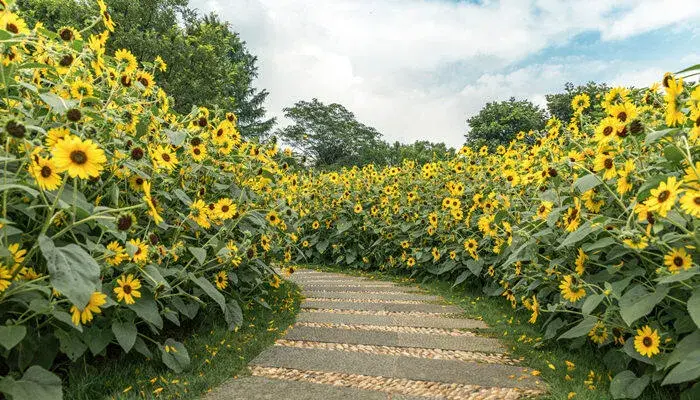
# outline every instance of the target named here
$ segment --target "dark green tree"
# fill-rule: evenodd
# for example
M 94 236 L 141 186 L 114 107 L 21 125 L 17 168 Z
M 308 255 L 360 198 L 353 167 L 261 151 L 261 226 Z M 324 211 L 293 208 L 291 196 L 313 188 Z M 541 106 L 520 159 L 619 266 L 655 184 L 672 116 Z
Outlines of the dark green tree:
M 284 109 L 285 116 L 294 123 L 276 132 L 279 137 L 307 159 L 309 164 L 321 168 L 336 168 L 344 166 L 359 165 L 377 161 L 381 154 L 375 154 L 377 147 L 382 146 L 381 135 L 375 128 L 367 126 L 357 121 L 353 113 L 340 104 L 334 103 L 326 105 L 315 98 L 310 101 L 299 101 L 292 106 Z
M 156 80 L 175 100 L 174 108 L 181 112 L 189 112 L 194 104 L 234 111 L 238 115 L 240 132 L 247 137 L 263 136 L 271 131 L 275 121 L 265 117 L 266 111 L 263 104 L 269 92 L 254 88 L 254 81 L 257 76 L 257 58 L 248 51 L 244 42 L 229 26 L 214 15 L 200 16 L 188 6 L 188 0 L 112 0 L 107 4 L 117 27 L 106 47 L 109 52 L 124 48 L 128 49 L 142 62 L 149 62 L 160 55 L 168 65 L 168 71 L 156 74 Z M 41 20 L 48 29 L 56 30 L 65 25 L 81 28 L 97 16 L 98 11 L 93 1 L 79 0 L 18 0 L 18 4 L 30 24 Z
M 568 122 L 573 115 L 573 110 L 571 106 L 571 102 L 576 95 L 583 93 L 588 94 L 592 106 L 602 101 L 601 96 L 610 89 L 605 83 L 598 83 L 591 81 L 584 85 L 574 86 L 572 82 L 567 82 L 564 86 L 564 91 L 559 93 L 551 94 L 546 94 L 547 110 L 550 115 L 557 118 L 563 122 Z
M 508 101 L 496 102 L 490 102 L 485 105 L 478 114 L 471 117 L 467 120 L 470 130 L 465 136 L 468 144 L 482 140 L 491 145 L 507 144 L 521 131 L 539 130 L 544 128 L 546 121 L 545 111 L 527 100 L 517 100 L 512 96 Z

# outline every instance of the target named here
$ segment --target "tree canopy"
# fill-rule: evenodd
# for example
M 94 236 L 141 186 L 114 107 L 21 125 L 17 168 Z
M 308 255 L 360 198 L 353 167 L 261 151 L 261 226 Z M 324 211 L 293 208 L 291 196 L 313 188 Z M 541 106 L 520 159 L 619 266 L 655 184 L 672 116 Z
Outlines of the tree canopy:
M 571 102 L 576 95 L 583 93 L 587 93 L 592 102 L 599 102 L 598 96 L 602 95 L 610 89 L 605 83 L 598 83 L 591 81 L 584 85 L 574 86 L 572 82 L 567 82 L 564 87 L 564 91 L 559 93 L 549 94 L 546 95 L 547 109 L 550 115 L 557 118 L 563 122 L 568 122 L 573 115 L 573 110 L 571 106 Z
M 496 102 L 489 102 L 482 108 L 478 114 L 471 117 L 467 120 L 470 130 L 466 135 L 467 143 L 472 143 L 484 141 L 488 144 L 507 144 L 521 131 L 527 132 L 544 128 L 546 121 L 545 111 L 528 100 L 517 100 L 512 96 L 508 101 Z
M 107 51 L 112 52 L 125 47 L 140 60 L 149 61 L 160 55 L 168 65 L 167 70 L 156 74 L 156 80 L 175 100 L 174 109 L 187 114 L 195 104 L 213 108 L 218 107 L 234 111 L 239 119 L 239 129 L 245 137 L 263 136 L 271 131 L 275 122 L 274 118 L 266 118 L 266 109 L 262 106 L 269 92 L 254 87 L 254 81 L 257 76 L 257 58 L 248 51 L 245 43 L 231 27 L 214 15 L 201 16 L 189 7 L 188 0 L 110 0 L 110 11 L 117 28 L 107 44 Z M 63 26 L 84 26 L 97 14 L 93 4 L 84 0 L 18 0 L 17 4 L 30 24 L 40 21 L 49 29 L 55 30 Z

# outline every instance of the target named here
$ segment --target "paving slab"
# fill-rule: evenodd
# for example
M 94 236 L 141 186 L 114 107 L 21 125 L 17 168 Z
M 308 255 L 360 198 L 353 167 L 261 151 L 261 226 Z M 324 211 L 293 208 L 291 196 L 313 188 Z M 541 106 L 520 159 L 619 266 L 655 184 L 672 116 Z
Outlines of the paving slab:
M 439 328 L 446 329 L 484 329 L 488 326 L 482 321 L 470 319 L 454 318 L 414 316 L 406 315 L 394 315 L 390 316 L 374 315 L 348 314 L 325 312 L 302 312 L 297 315 L 297 322 L 307 322 L 360 325 L 398 326 L 411 327 Z
M 404 304 L 382 303 L 339 301 L 330 301 L 307 299 L 302 302 L 301 308 L 308 308 L 346 310 L 384 311 L 393 312 L 410 312 L 433 313 L 456 314 L 463 313 L 462 309 L 453 305 L 449 305 L 431 304 L 427 303 L 423 304 Z
M 291 281 L 301 286 L 328 285 L 353 285 L 362 286 L 367 285 L 387 287 L 396 287 L 396 285 L 389 283 L 378 282 L 374 281 L 362 280 L 338 279 L 292 279 Z
M 323 298 L 346 299 L 369 300 L 386 300 L 409 301 L 420 301 L 431 302 L 440 301 L 443 299 L 438 296 L 413 293 L 366 293 L 358 292 L 352 293 L 310 290 L 305 290 L 301 293 L 308 298 Z
M 335 372 L 440 382 L 502 387 L 537 388 L 536 379 L 530 375 L 526 369 L 515 366 L 496 364 L 481 364 L 450 360 L 426 359 L 412 357 L 343 352 L 341 358 L 336 351 L 275 346 L 266 350 L 253 360 L 251 364 L 260 366 L 290 368 L 305 370 Z
M 329 291 L 352 292 L 386 292 L 409 293 L 426 293 L 416 288 L 413 288 L 397 286 L 393 286 L 363 285 L 358 284 L 350 285 L 345 285 L 313 284 L 303 285 L 303 289 L 317 291 Z
M 497 339 L 482 337 L 457 337 L 442 335 L 421 334 L 375 331 L 352 330 L 339 328 L 329 328 L 296 326 L 287 331 L 285 339 L 335 343 L 358 344 L 381 346 L 426 348 L 433 349 L 456 350 L 490 353 L 504 353 L 506 349 Z
M 231 380 L 205 396 L 204 400 L 320 400 L 345 400 L 349 399 L 386 400 L 389 395 L 381 392 L 313 383 L 272 379 L 256 376 L 248 376 Z M 392 399 L 400 399 L 393 395 Z

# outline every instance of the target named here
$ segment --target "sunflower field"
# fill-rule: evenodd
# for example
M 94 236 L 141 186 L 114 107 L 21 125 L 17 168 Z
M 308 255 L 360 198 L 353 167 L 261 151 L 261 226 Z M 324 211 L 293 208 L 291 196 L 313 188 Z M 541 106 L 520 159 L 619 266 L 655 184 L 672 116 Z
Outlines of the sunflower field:
M 106 55 L 104 46 L 115 26 L 104 2 L 97 1 L 101 17 L 82 30 L 66 26 L 53 33 L 39 24 L 29 28 L 10 1 L 0 0 L 0 79 L 0 190 L 2 201 L 0 220 L 0 392 L 16 400 L 61 398 L 61 380 L 53 371 L 88 354 L 95 357 L 135 351 L 176 371 L 189 367 L 188 349 L 162 332 L 176 329 L 183 320 L 195 318 L 203 307 L 215 309 L 233 330 L 242 320 L 241 301 L 258 300 L 262 305 L 267 288 L 280 283 L 269 264 L 274 245 L 288 228 L 280 216 L 292 213 L 280 200 L 279 180 L 286 166 L 275 144 L 263 146 L 243 141 L 236 127 L 235 114 L 195 107 L 187 116 L 170 111 L 171 99 L 154 82 L 154 76 L 168 68 L 162 58 L 140 63 L 127 49 Z
M 700 389 L 700 272 L 698 258 L 700 215 L 700 86 L 683 82 L 700 71 L 699 65 L 673 75 L 667 73 L 660 82 L 647 89 L 614 88 L 600 98 L 591 99 L 585 93 L 573 99 L 574 118 L 570 121 L 550 120 L 544 132 L 522 132 L 506 147 L 463 148 L 450 160 L 417 165 L 409 159 L 397 166 L 378 169 L 371 165 L 326 173 L 303 172 L 282 182 L 287 186 L 287 200 L 301 216 L 299 242 L 302 252 L 298 259 L 345 265 L 349 268 L 393 270 L 481 286 L 486 294 L 505 297 L 515 308 L 525 309 L 531 314 L 530 323 L 542 324 L 542 340 L 567 340 L 568 346 L 591 346 L 609 368 L 610 389 L 614 398 L 635 398 L 649 385 L 671 385 L 697 399 Z

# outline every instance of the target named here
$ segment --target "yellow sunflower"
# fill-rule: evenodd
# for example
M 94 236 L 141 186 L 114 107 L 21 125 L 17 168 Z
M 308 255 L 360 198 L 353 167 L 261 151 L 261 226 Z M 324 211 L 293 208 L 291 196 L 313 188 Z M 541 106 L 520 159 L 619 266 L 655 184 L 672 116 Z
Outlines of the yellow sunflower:
M 361 213 L 363 209 L 361 204 L 360 203 L 356 203 L 353 209 L 353 211 L 357 214 Z
M 563 298 L 573 303 L 585 297 L 586 293 L 585 289 L 583 287 L 574 276 L 570 275 L 565 275 L 559 286 L 561 290 L 561 294 Z
M 649 357 L 660 353 L 659 347 L 660 341 L 659 335 L 656 329 L 653 330 L 647 325 L 642 328 L 637 330 L 637 334 L 634 339 L 634 346 L 638 353 L 644 356 Z
M 116 61 L 123 67 L 123 72 L 128 75 L 134 72 L 138 68 L 138 63 L 136 58 L 129 50 L 125 49 L 121 49 L 116 51 L 114 56 Z
M 198 161 L 196 162 L 201 162 L 205 160 L 207 156 L 207 151 L 205 146 L 201 145 L 199 146 L 191 146 L 190 149 L 190 154 L 193 160 Z
M 81 100 L 85 97 L 89 97 L 93 95 L 94 91 L 92 84 L 84 80 L 78 79 L 73 82 L 70 86 L 70 90 L 71 96 L 75 99 Z
M 537 218 L 542 219 L 542 220 L 547 219 L 547 218 L 551 211 L 553 207 L 553 203 L 549 201 L 543 201 L 538 208 L 537 213 Z
M 651 190 L 649 198 L 644 203 L 648 208 L 648 210 L 657 212 L 660 216 L 665 217 L 668 213 L 675 203 L 681 183 L 677 181 L 677 177 L 669 177 L 666 182 L 661 182 L 657 188 Z
M 148 213 L 153 219 L 155 224 L 158 225 L 164 221 L 164 220 L 159 214 L 154 201 L 151 195 L 151 182 L 147 181 L 143 181 L 143 187 L 142 185 L 144 193 L 143 200 L 147 205 L 149 209 Z
M 664 264 L 668 269 L 672 273 L 676 273 L 681 270 L 687 270 L 691 268 L 693 263 L 692 258 L 686 251 L 685 248 L 677 248 L 672 250 L 664 256 Z
M 105 259 L 108 264 L 112 266 L 118 266 L 124 261 L 128 260 L 130 258 L 126 252 L 124 247 L 120 245 L 117 241 L 112 241 L 106 246 L 107 250 L 113 253 L 113 254 L 106 257 Z
M 578 255 L 575 262 L 575 270 L 578 275 L 581 276 L 584 274 L 585 270 L 585 263 L 588 258 L 588 257 L 585 253 L 580 247 L 578 250 Z
M 225 271 L 221 271 L 216 274 L 215 279 L 215 283 L 218 289 L 221 290 L 225 290 L 228 285 L 228 277 L 226 272 Z
M 10 285 L 12 276 L 10 269 L 5 266 L 1 263 L 0 264 L 0 293 L 4 292 Z
M 168 145 L 163 145 L 151 149 L 151 157 L 155 168 L 160 169 L 166 169 L 170 171 L 174 170 L 178 162 L 176 154 Z
M 130 244 L 136 247 L 136 249 L 132 257 L 132 261 L 137 263 L 142 264 L 146 263 L 148 259 L 148 250 L 149 252 L 148 244 L 143 241 L 139 238 L 135 239 L 128 240 Z
M 608 332 L 606 327 L 601 321 L 597 321 L 593 328 L 589 331 L 588 335 L 593 342 L 600 345 L 604 343 L 608 337 Z
M 680 198 L 681 209 L 687 213 L 687 214 L 700 219 L 700 191 L 696 190 L 687 190 L 684 195 Z
M 275 210 L 271 210 L 266 216 L 267 221 L 272 225 L 275 226 L 279 225 L 282 221 L 279 216 Z
M 141 293 L 137 290 L 141 288 L 141 284 L 139 280 L 135 278 L 132 274 L 130 274 L 126 276 L 123 275 L 117 279 L 117 286 L 113 290 L 117 297 L 117 299 L 120 303 L 123 299 L 126 304 L 134 304 L 136 299 L 141 298 Z
M 594 160 L 594 171 L 598 172 L 603 171 L 603 179 L 608 180 L 615 178 L 617 175 L 617 170 L 616 170 L 614 154 L 610 152 L 604 152 L 597 155 Z
M 193 202 L 190 206 L 190 211 L 189 218 L 195 222 L 201 227 L 205 229 L 211 227 L 208 217 L 208 208 L 206 203 L 203 200 L 199 199 Z
M 227 220 L 231 218 L 235 215 L 237 211 L 237 207 L 230 198 L 222 198 L 216 203 L 215 208 L 216 217 L 222 220 Z
M 59 28 L 57 32 L 60 38 L 64 41 L 69 42 L 75 40 L 82 40 L 82 36 L 78 30 L 72 27 L 68 26 L 64 26 Z
M 52 128 L 47 131 L 46 146 L 50 148 L 54 147 L 60 140 L 70 135 L 70 131 L 67 128 L 62 127 L 58 128 Z
M 0 13 L 0 28 L 13 34 L 25 34 L 29 32 L 25 21 L 14 13 L 5 10 Z
M 100 306 L 105 305 L 107 295 L 100 292 L 94 292 L 91 296 L 89 301 L 85 308 L 81 309 L 74 305 L 70 309 L 72 322 L 78 327 L 81 323 L 85 324 L 93 320 L 94 316 L 93 314 L 100 314 L 101 312 Z
M 90 140 L 83 140 L 74 135 L 70 135 L 57 142 L 52 151 L 53 159 L 57 172 L 62 172 L 67 171 L 69 176 L 74 178 L 77 177 L 85 179 L 99 176 L 107 160 L 103 150 Z
M 55 164 L 52 160 L 42 157 L 38 157 L 30 164 L 29 169 L 30 173 L 36 181 L 39 187 L 45 190 L 55 190 L 60 186 L 62 181 L 61 176 L 57 173 Z

